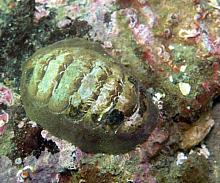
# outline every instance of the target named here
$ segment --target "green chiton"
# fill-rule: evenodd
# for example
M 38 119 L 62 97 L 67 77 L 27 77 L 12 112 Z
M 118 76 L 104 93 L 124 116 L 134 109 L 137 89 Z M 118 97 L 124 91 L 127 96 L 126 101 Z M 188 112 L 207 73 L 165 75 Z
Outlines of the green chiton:
M 30 119 L 35 121 L 56 136 L 71 142 L 86 152 L 96 153 L 100 152 L 116 154 L 130 151 L 138 144 L 143 143 L 151 133 L 157 123 L 158 113 L 157 109 L 151 101 L 144 88 L 132 74 L 105 52 L 99 44 L 90 42 L 82 39 L 72 39 L 58 42 L 50 46 L 38 50 L 23 66 L 21 85 L 21 95 L 25 110 Z

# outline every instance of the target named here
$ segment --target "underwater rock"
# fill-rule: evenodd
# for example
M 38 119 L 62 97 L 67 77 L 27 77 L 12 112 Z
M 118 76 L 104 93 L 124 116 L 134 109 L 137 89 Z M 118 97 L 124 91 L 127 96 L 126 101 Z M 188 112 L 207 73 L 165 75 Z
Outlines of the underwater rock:
M 8 107 L 12 105 L 13 105 L 13 95 L 11 90 L 0 83 L 0 136 L 4 134 L 7 128 L 7 124 L 9 120 L 9 114 L 4 110 Z
M 213 182 L 219 182 L 220 180 L 220 155 L 219 151 L 220 147 L 220 112 L 219 114 L 220 108 L 219 98 L 220 99 L 219 97 L 213 107 L 212 114 L 213 120 L 214 118 L 215 124 L 211 132 L 207 138 L 206 141 L 207 147 L 209 148 L 212 158 L 210 158 L 210 162 L 212 169 L 211 175 Z
M 1 156 L 0 159 L 0 182 L 3 183 L 12 183 L 16 182 L 16 174 L 17 170 L 16 166 L 13 165 L 11 160 L 6 156 Z
M 207 113 L 203 115 L 199 118 L 199 120 L 194 123 L 193 124 L 189 129 L 185 131 L 182 137 L 182 141 L 180 145 L 181 148 L 184 149 L 189 149 L 194 146 L 199 144 L 207 135 L 213 126 L 214 125 L 214 121 L 212 118 L 210 113 Z
M 208 162 L 205 158 L 204 156 L 200 156 L 196 154 L 193 154 L 188 157 L 188 159 L 183 164 L 180 168 L 179 175 L 179 182 L 190 183 L 195 182 L 200 183 L 204 183 L 209 182 L 208 179 L 208 174 L 209 170 L 208 166 Z
M 210 172 L 209 164 L 209 160 L 204 156 L 196 152 L 192 152 L 187 156 L 184 155 L 186 154 L 180 153 L 178 155 L 178 159 L 170 164 L 167 170 L 163 168 L 159 170 L 160 172 L 157 176 L 157 182 L 170 183 L 170 182 L 175 183 L 206 183 L 210 182 L 209 179 L 209 170 Z
M 143 143 L 153 130 L 157 124 L 158 112 L 141 83 L 129 73 L 123 65 L 113 61 L 113 58 L 106 54 L 104 50 L 97 44 L 81 39 L 74 39 L 72 40 L 65 40 L 39 50 L 24 64 L 21 83 L 21 94 L 25 109 L 29 117 L 56 136 L 71 142 L 82 149 L 83 151 L 95 153 L 99 152 L 110 153 L 122 153 L 130 151 L 138 144 Z

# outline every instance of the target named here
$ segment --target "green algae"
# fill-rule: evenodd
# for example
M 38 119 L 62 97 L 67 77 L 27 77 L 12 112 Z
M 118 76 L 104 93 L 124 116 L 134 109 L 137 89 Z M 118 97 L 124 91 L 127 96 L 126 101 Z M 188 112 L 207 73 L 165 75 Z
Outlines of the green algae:
M 3 12 L 7 14 L 10 13 L 13 8 L 9 6 L 11 5 L 9 4 L 12 4 L 16 2 L 15 0 L 1 0 L 0 3 L 0 15 L 2 11 Z M 1 18 L 0 16 L 0 23 L 4 23 L 3 22 Z
M 127 182 L 127 180 L 132 180 L 134 175 L 140 170 L 138 170 L 140 159 L 140 157 L 138 156 L 126 156 L 120 155 L 122 156 L 109 155 L 97 154 L 92 157 L 84 158 L 82 160 L 82 164 L 88 165 L 89 166 L 94 167 L 96 166 L 100 168 L 100 173 L 104 174 L 109 173 L 115 178 L 115 182 Z
M 189 155 L 188 159 L 182 164 L 181 165 L 177 165 L 175 161 L 170 164 L 169 166 L 166 166 L 157 170 L 156 171 L 156 178 L 158 182 L 169 183 L 205 183 L 209 182 L 209 165 L 208 161 L 203 155 L 199 155 L 195 153 Z
M 75 20 L 68 28 L 64 29 L 58 28 L 55 22 L 55 10 L 51 10 L 48 16 L 40 20 L 37 25 L 34 21 L 35 4 L 35 0 L 29 0 L 25 1 L 17 1 L 15 7 L 11 9 L 11 11 L 7 13 L 3 11 L 2 13 L 0 10 L 0 22 L 3 21 L 0 24 L 0 38 L 1 42 L 0 53 L 0 60 L 1 64 L 0 71 L 2 73 L 8 73 L 6 78 L 0 76 L 0 81 L 5 83 L 8 80 L 14 81 L 14 87 L 19 87 L 20 78 L 21 74 L 21 66 L 23 62 L 34 53 L 35 50 L 39 48 L 52 43 L 66 38 L 67 37 L 77 36 L 81 37 L 87 34 L 91 27 L 84 21 Z
M 198 60 L 196 57 L 196 54 L 197 48 L 193 46 L 178 44 L 171 44 L 170 46 L 174 47 L 173 48 L 172 52 L 174 61 L 176 62 L 174 63 L 182 63 L 182 61 L 186 60 L 187 64 L 188 63 L 194 62 Z
M 0 136 L 0 156 L 5 156 L 10 155 L 10 152 L 11 154 L 13 147 L 14 149 L 14 143 L 13 145 L 12 139 L 14 136 L 14 134 L 10 127 L 8 127 L 4 134 Z
M 178 82 L 188 82 L 192 87 L 192 91 L 189 97 L 194 98 L 192 97 L 196 97 L 198 93 L 202 92 L 201 89 L 201 84 L 206 81 L 209 77 L 213 75 L 213 69 L 209 69 L 211 68 L 206 66 L 213 64 L 212 63 L 216 60 L 215 59 L 211 57 L 206 59 L 202 59 L 198 54 L 198 49 L 194 46 L 179 44 L 175 44 L 171 45 L 174 49 L 170 52 L 173 58 L 174 63 L 179 66 L 183 65 L 187 66 L 184 72 L 179 71 L 179 73 L 175 75 L 176 74 L 173 75 Z
M 149 3 L 152 4 L 153 9 L 155 13 L 156 13 L 158 18 L 158 22 L 157 26 L 154 27 L 154 31 L 160 34 L 164 32 L 164 30 L 169 29 L 170 29 L 175 36 L 171 37 L 171 40 L 178 40 L 177 35 L 179 30 L 181 26 L 185 26 L 185 22 L 186 20 L 191 22 L 191 18 L 192 20 L 195 12 L 195 8 L 193 6 L 193 2 L 189 0 L 184 1 L 168 0 L 154 1 L 156 0 L 150 0 Z M 176 19 L 174 20 L 170 19 L 171 15 L 175 15 Z
M 120 50 L 120 55 L 119 62 L 128 68 L 132 74 L 136 75 L 140 80 L 143 84 L 147 82 L 152 81 L 152 75 L 149 74 L 150 70 L 150 66 L 145 63 L 144 64 L 144 60 L 140 58 L 142 56 L 140 53 L 139 58 L 135 53 L 135 50 L 140 50 L 140 45 L 138 45 L 134 38 L 133 34 L 131 30 L 128 26 L 127 19 L 123 14 L 123 11 L 117 11 L 117 21 L 120 26 L 120 31 L 119 35 L 116 40 L 113 40 L 113 44 L 115 48 Z

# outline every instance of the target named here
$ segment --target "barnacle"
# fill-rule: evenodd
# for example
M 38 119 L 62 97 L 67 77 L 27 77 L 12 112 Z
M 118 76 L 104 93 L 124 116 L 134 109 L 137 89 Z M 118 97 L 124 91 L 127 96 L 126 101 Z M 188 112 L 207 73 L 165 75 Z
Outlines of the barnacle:
M 23 65 L 21 85 L 21 94 L 25 109 L 29 117 L 58 137 L 65 139 L 80 147 L 83 150 L 87 152 L 122 153 L 127 152 L 139 144 L 145 141 L 155 127 L 157 123 L 158 112 L 141 83 L 135 78 L 121 65 L 110 56 L 97 44 L 81 39 L 73 39 L 69 40 L 65 40 L 39 50 Z

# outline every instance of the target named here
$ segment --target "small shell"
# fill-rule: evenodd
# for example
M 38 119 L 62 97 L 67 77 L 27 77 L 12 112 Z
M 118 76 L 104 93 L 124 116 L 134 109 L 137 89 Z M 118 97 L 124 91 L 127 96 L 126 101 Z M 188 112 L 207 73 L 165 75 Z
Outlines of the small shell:
M 22 74 L 21 89 L 22 97 L 25 109 L 30 118 L 58 137 L 65 139 L 77 145 L 83 150 L 87 152 L 96 152 L 117 153 L 126 152 L 130 150 L 138 144 L 144 142 L 154 128 L 157 122 L 157 110 L 138 81 L 126 72 L 125 68 L 117 63 L 113 62 L 112 58 L 104 52 L 101 46 L 81 39 L 73 39 L 59 42 L 38 51 L 25 63 Z
M 186 29 L 181 29 L 178 34 L 179 36 L 180 37 L 185 39 L 192 38 L 193 38 L 199 35 L 201 33 L 195 29 L 188 30 Z
M 181 92 L 184 96 L 188 95 L 190 93 L 191 87 L 189 84 L 190 83 L 186 83 L 180 82 L 179 84 L 179 88 Z

